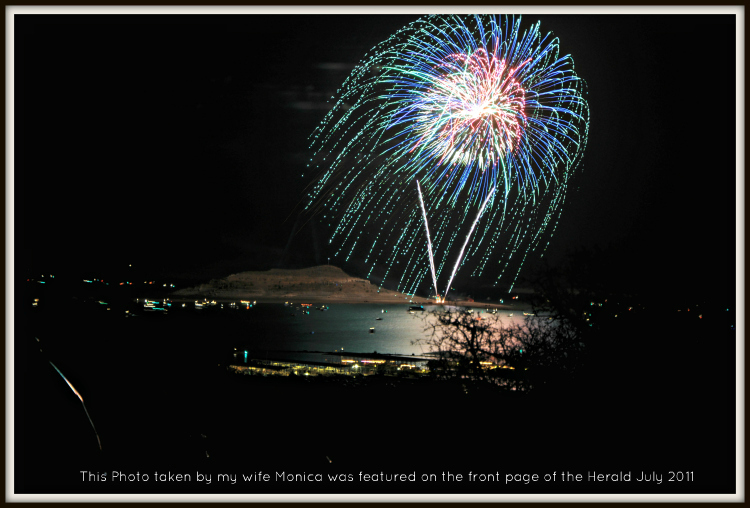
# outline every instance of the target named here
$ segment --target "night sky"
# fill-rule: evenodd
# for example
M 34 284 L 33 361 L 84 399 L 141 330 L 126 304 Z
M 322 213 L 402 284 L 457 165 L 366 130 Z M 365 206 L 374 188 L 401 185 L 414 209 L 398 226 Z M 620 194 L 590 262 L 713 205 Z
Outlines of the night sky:
M 327 101 L 366 51 L 418 16 L 291 15 L 235 16 L 39 16 L 16 17 L 15 64 L 15 240 L 17 273 L 104 271 L 133 264 L 157 276 L 180 278 L 220 276 L 243 270 L 303 266 L 326 262 L 325 239 L 308 226 L 292 237 L 297 215 L 295 207 L 315 175 L 304 173 L 309 135 L 327 111 Z M 553 263 L 572 250 L 597 246 L 619 252 L 643 274 L 643 281 L 659 286 L 689 280 L 706 290 L 733 291 L 735 248 L 735 25 L 733 16 L 531 16 L 526 21 L 540 19 L 542 28 L 560 37 L 562 51 L 573 55 L 578 75 L 586 79 L 591 117 L 590 134 L 581 174 L 574 186 L 548 254 Z

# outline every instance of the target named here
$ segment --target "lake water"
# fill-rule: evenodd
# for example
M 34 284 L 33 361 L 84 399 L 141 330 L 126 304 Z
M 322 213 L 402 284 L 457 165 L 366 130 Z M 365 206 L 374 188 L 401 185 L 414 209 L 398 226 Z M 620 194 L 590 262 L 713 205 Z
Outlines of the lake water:
M 430 351 L 418 341 L 428 338 L 431 332 L 425 329 L 431 312 L 409 312 L 409 305 L 379 304 L 334 304 L 324 311 L 316 309 L 322 304 L 315 304 L 308 309 L 280 304 L 265 304 L 261 303 L 249 308 L 231 309 L 226 303 L 222 310 L 219 305 L 199 311 L 190 309 L 191 305 L 171 311 L 163 320 L 181 328 L 190 328 L 194 325 L 212 330 L 212 340 L 222 344 L 228 352 L 248 350 L 248 357 L 322 361 L 321 352 L 342 351 L 356 353 L 370 353 L 406 355 L 422 355 Z M 507 311 L 503 311 L 503 321 L 523 319 L 523 314 L 510 318 Z M 483 308 L 477 308 L 474 312 L 483 312 Z
M 424 332 L 426 312 L 409 313 L 407 305 L 362 304 L 332 305 L 325 312 L 314 308 L 306 309 L 278 304 L 259 304 L 249 309 L 231 310 L 226 309 L 215 311 L 217 317 L 228 318 L 224 323 L 230 327 L 235 347 L 251 351 L 251 355 L 263 355 L 265 351 L 269 357 L 284 357 L 279 353 L 295 351 L 294 358 L 322 361 L 320 354 L 303 355 L 299 352 L 327 352 L 340 351 L 389 354 L 418 355 L 427 352 L 413 342 L 428 336 Z

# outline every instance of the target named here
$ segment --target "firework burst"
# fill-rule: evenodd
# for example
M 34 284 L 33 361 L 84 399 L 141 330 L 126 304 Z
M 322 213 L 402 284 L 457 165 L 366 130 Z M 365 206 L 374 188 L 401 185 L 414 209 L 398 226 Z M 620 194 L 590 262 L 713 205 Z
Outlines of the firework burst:
M 414 295 L 431 272 L 435 290 L 442 271 L 451 281 L 460 267 L 471 263 L 473 276 L 482 276 L 490 266 L 496 279 L 511 273 L 511 289 L 525 258 L 553 233 L 562 209 L 570 179 L 579 167 L 588 132 L 588 106 L 584 98 L 584 83 L 574 72 L 572 57 L 560 55 L 558 39 L 542 34 L 538 23 L 523 30 L 520 16 L 430 16 L 411 23 L 371 50 L 342 85 L 332 108 L 311 137 L 312 164 L 321 174 L 311 188 L 305 205 L 332 229 L 331 243 L 344 262 L 357 255 L 370 267 L 368 278 L 378 266 L 376 283 L 383 285 L 389 280 L 401 291 Z

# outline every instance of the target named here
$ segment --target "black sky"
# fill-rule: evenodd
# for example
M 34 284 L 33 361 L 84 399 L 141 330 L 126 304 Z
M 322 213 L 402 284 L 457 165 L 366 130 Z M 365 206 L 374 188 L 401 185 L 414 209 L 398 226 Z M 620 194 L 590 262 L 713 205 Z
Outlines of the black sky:
M 417 16 L 286 15 L 282 16 L 33 16 L 15 16 L 15 156 L 16 266 L 20 272 L 100 269 L 132 263 L 168 276 L 213 275 L 277 265 L 298 266 L 326 260 L 325 241 L 307 228 L 288 243 L 295 223 L 294 208 L 314 175 L 304 173 L 308 136 L 326 112 L 326 103 L 366 51 Z M 735 249 L 735 22 L 732 16 L 595 16 L 525 16 L 560 38 L 562 52 L 573 54 L 577 73 L 587 81 L 592 124 L 582 172 L 567 203 L 548 256 L 555 261 L 571 249 L 599 245 L 623 252 L 653 278 L 733 281 Z

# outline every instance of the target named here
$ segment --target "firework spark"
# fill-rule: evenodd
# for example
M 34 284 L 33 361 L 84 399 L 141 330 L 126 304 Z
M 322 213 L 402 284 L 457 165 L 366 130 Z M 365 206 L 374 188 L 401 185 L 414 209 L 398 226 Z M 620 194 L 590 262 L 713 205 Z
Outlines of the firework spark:
M 311 187 L 305 207 L 332 227 L 331 240 L 341 264 L 353 257 L 363 260 L 380 286 L 389 283 L 412 295 L 431 272 L 437 297 L 437 280 L 451 258 L 458 260 L 450 273 L 451 281 L 460 267 L 471 263 L 473 276 L 482 276 L 489 266 L 497 280 L 509 272 L 511 289 L 527 256 L 555 231 L 570 180 L 580 165 L 588 134 L 588 105 L 584 98 L 584 83 L 575 73 L 571 56 L 560 56 L 559 40 L 541 32 L 539 22 L 523 29 L 520 16 L 429 16 L 409 24 L 370 51 L 343 84 L 333 106 L 311 138 L 312 157 L 309 165 L 318 168 L 320 176 Z M 421 222 L 430 223 L 434 238 L 421 234 Z M 472 226 L 457 256 L 461 236 Z M 422 183 L 414 194 L 415 181 Z

